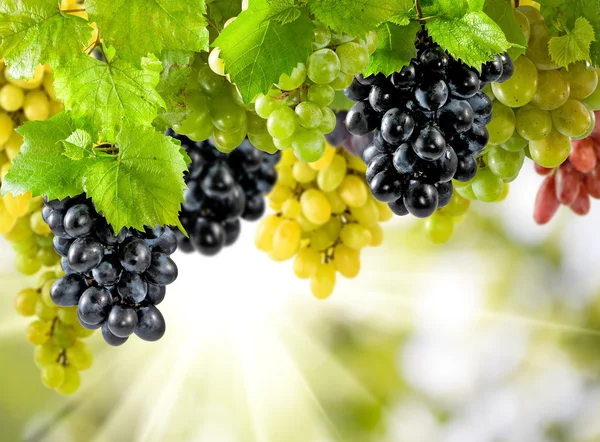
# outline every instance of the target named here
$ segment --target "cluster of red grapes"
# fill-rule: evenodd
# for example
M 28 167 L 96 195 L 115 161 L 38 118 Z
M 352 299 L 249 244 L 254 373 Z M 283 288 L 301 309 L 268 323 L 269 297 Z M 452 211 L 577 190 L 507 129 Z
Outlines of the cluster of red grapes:
M 595 128 L 590 136 L 581 140 L 573 140 L 570 154 L 566 161 L 557 168 L 545 168 L 535 164 L 535 170 L 541 175 L 546 176 L 537 194 L 534 211 L 534 220 L 539 224 L 546 224 L 552 219 L 561 205 L 566 205 L 575 213 L 579 215 L 586 215 L 590 209 L 591 198 L 600 199 L 600 122 L 596 120 Z M 600 116 L 597 111 L 595 116 Z

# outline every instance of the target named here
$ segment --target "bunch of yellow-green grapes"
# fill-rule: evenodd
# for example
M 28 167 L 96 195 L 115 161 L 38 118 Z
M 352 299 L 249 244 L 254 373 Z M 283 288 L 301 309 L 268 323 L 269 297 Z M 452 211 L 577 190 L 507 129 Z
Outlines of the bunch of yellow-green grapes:
M 15 309 L 22 316 L 36 318 L 29 325 L 27 329 L 27 340 L 35 346 L 34 358 L 36 365 L 41 369 L 41 378 L 44 385 L 64 395 L 70 395 L 76 392 L 80 385 L 80 371 L 86 370 L 92 366 L 93 355 L 89 347 L 81 339 L 91 336 L 93 332 L 82 327 L 79 322 L 76 307 L 59 307 L 54 304 L 50 296 L 50 290 L 54 281 L 63 273 L 46 272 L 41 275 L 37 288 L 30 288 L 22 290 L 15 298 Z
M 38 66 L 32 79 L 18 80 L 10 77 L 4 63 L 0 61 L 0 183 L 10 168 L 13 160 L 19 153 L 23 138 L 14 130 L 26 121 L 45 120 L 64 109 L 61 102 L 56 100 L 53 85 L 53 76 L 48 66 Z M 32 198 L 31 193 L 14 197 L 9 193 L 0 198 L 0 233 L 10 242 L 17 253 L 16 264 L 18 270 L 27 275 L 35 274 L 43 266 L 53 266 L 59 262 L 59 256 L 54 252 L 52 244 L 53 236 L 42 218 L 41 210 L 42 204 L 41 198 Z
M 380 245 L 383 240 L 383 232 L 379 223 L 391 219 L 393 215 L 388 206 L 375 200 L 370 193 L 365 178 L 365 165 L 359 158 L 349 154 L 344 149 L 327 146 L 324 156 L 315 163 L 306 163 L 298 160 L 291 149 L 284 150 L 277 168 L 278 182 L 268 196 L 269 207 L 276 212 L 263 218 L 256 231 L 255 242 L 258 249 L 267 253 L 274 261 L 285 261 L 295 257 L 293 266 L 294 272 L 300 279 L 310 279 L 312 293 L 316 298 L 325 299 L 331 295 L 335 286 L 337 272 L 347 278 L 357 277 L 360 269 L 360 252 L 363 247 Z

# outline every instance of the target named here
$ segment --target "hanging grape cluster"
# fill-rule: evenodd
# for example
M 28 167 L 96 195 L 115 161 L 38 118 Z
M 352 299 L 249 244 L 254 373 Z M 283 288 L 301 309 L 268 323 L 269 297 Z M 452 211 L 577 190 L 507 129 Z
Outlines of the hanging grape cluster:
M 192 160 L 186 179 L 187 188 L 180 218 L 181 222 L 190 237 L 176 231 L 180 250 L 188 253 L 194 251 L 210 256 L 217 254 L 226 246 L 234 244 L 241 231 L 241 220 L 255 221 L 261 218 L 266 208 L 264 195 L 271 190 L 277 178 L 275 166 L 281 154 L 271 155 L 255 149 L 247 139 L 231 154 L 224 154 L 215 149 L 211 141 L 194 143 L 186 137 L 171 133 L 171 135 L 179 139 Z
M 291 150 L 285 150 L 277 167 L 279 177 L 277 183 L 268 196 L 269 205 L 276 212 L 263 218 L 256 231 L 255 242 L 258 249 L 266 253 L 275 261 L 284 261 L 294 258 L 293 271 L 300 279 L 309 279 L 313 295 L 321 300 L 331 296 L 335 286 L 337 272 L 347 278 L 356 277 L 360 270 L 360 252 L 364 247 L 381 245 L 384 235 L 379 223 L 391 219 L 392 213 L 386 205 L 375 200 L 370 194 L 364 177 L 365 167 L 359 158 L 351 155 L 341 148 L 336 149 L 328 146 L 324 155 L 319 161 L 310 164 L 298 160 Z
M 388 204 L 397 216 L 410 214 L 422 218 L 430 216 L 439 208 L 443 208 L 450 202 L 453 191 L 452 178 L 463 183 L 473 179 L 477 171 L 476 157 L 484 150 L 488 141 L 488 132 L 485 126 L 491 117 L 491 102 L 481 90 L 482 82 L 505 81 L 512 75 L 512 62 L 508 54 L 500 55 L 482 67 L 481 74 L 452 58 L 428 37 L 427 30 L 421 30 L 417 36 L 417 58 L 399 72 L 387 77 L 380 75 L 368 77 L 357 76 L 346 92 L 348 97 L 358 102 L 347 115 L 346 124 L 351 132 L 361 136 L 376 129 L 375 141 L 362 155 L 368 165 L 367 180 L 375 198 Z
M 93 361 L 93 355 L 89 347 L 82 339 L 92 336 L 93 332 L 81 326 L 78 320 L 75 307 L 59 307 L 54 304 L 50 294 L 52 285 L 63 273 L 47 272 L 41 275 L 38 286 L 34 288 L 27 288 L 18 293 L 15 299 L 15 310 L 24 317 L 36 317 L 27 327 L 27 339 L 35 348 L 34 358 L 36 365 L 40 368 L 42 381 L 46 387 L 54 389 L 59 393 L 65 395 L 70 395 L 76 392 L 80 385 L 80 377 L 79 372 L 90 368 Z
M 125 229 L 115 234 L 102 215 L 97 213 L 91 201 L 80 197 L 49 201 L 44 205 L 43 216 L 55 235 L 53 248 L 62 256 L 61 264 L 66 275 L 55 282 L 49 295 L 56 305 L 63 307 L 77 306 L 76 312 L 82 326 L 91 330 L 102 328 L 102 336 L 109 345 L 120 346 L 134 333 L 143 340 L 156 341 L 165 334 L 165 320 L 156 306 L 164 300 L 166 290 L 165 286 L 174 282 L 178 274 L 177 268 L 170 256 L 177 248 L 177 240 L 174 232 L 168 227 L 149 228 L 142 232 Z

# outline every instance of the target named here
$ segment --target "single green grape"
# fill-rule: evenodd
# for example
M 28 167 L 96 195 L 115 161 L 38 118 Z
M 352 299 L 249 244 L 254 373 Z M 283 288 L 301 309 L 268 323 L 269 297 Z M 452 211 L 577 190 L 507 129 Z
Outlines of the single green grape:
M 515 131 L 516 118 L 512 109 L 498 100 L 495 100 L 492 105 L 492 118 L 487 127 L 489 134 L 489 144 L 498 145 L 505 143 L 512 137 Z
M 34 361 L 37 366 L 41 368 L 52 365 L 57 363 L 62 350 L 51 341 L 50 341 L 45 344 L 40 346 L 36 346 L 34 353 Z
M 321 109 L 319 106 L 311 102 L 303 102 L 296 105 L 295 112 L 298 122 L 303 128 L 310 129 L 318 128 L 321 124 L 323 117 Z
M 330 49 L 324 48 L 311 53 L 308 59 L 307 74 L 311 81 L 318 84 L 329 84 L 336 78 L 340 71 L 340 61 L 335 52 Z
M 255 135 L 263 134 L 267 132 L 266 120 L 254 112 L 247 112 L 247 133 Z
M 452 218 L 441 213 L 437 212 L 425 220 L 424 229 L 426 235 L 434 244 L 442 244 L 448 242 L 452 237 L 454 230 L 454 222 Z
M 43 345 L 50 340 L 51 323 L 40 320 L 37 320 L 30 323 L 27 329 L 27 339 L 31 344 L 36 345 Z
M 479 200 L 485 202 L 494 202 L 498 201 L 502 194 L 504 187 L 504 183 L 502 179 L 494 174 L 489 168 L 480 168 L 471 186 L 474 196 Z
M 271 154 L 275 153 L 278 149 L 274 144 L 273 139 L 270 134 L 266 132 L 266 133 L 256 135 L 254 134 L 249 134 L 248 138 L 252 145 L 258 149 Z
M 571 138 L 562 134 L 554 129 L 549 136 L 539 141 L 532 141 L 529 145 L 529 153 L 534 161 L 541 166 L 548 168 L 555 168 L 562 164 L 568 157 L 571 149 Z
M 590 95 L 584 99 L 584 103 L 591 107 L 591 109 L 595 111 L 600 110 L 600 87 L 596 87 L 595 91 Z M 600 69 L 598 69 L 596 74 L 600 73 Z
M 282 101 L 270 95 L 261 94 L 257 98 L 255 102 L 255 111 L 262 119 L 267 119 L 274 110 L 283 106 Z
M 75 368 L 80 371 L 86 370 L 90 368 L 93 362 L 93 354 L 89 347 L 81 341 L 77 340 L 71 347 L 67 348 L 66 353 L 67 359 L 71 365 Z
M 40 297 L 38 291 L 34 289 L 25 289 L 17 294 L 14 302 L 15 310 L 21 315 L 27 317 L 33 316 L 35 314 L 37 303 Z
M 565 76 L 570 83 L 571 92 L 570 97 L 571 99 L 582 100 L 590 96 L 596 89 L 598 85 L 598 72 L 585 61 L 580 61 L 570 65 L 564 73 Z
M 531 28 L 530 23 L 526 15 L 522 12 L 517 9 L 516 9 L 514 10 L 513 10 L 515 18 L 521 28 L 522 31 L 527 41 L 529 40 L 531 32 Z
M 198 82 L 200 89 L 203 93 L 209 97 L 216 97 L 223 94 L 224 89 L 227 83 L 226 78 L 217 74 L 207 65 L 203 66 L 198 73 Z
M 454 192 L 450 202 L 447 206 L 442 209 L 445 215 L 448 215 L 454 217 L 458 217 L 466 214 L 471 204 L 470 200 L 466 199 L 461 196 L 456 192 Z
M 549 43 L 551 38 L 548 34 L 547 28 L 544 20 L 540 20 L 542 21 L 530 22 L 530 36 L 527 47 L 526 55 L 534 64 L 537 69 L 541 71 L 554 70 L 560 68 L 552 60 L 548 48 Z
M 16 257 L 15 263 L 17 270 L 21 273 L 25 275 L 33 275 L 38 272 L 41 268 L 42 264 L 37 258 L 37 256 L 30 256 L 26 254 L 18 253 Z
M 334 101 L 335 97 L 335 91 L 330 85 L 312 84 L 308 89 L 307 97 L 308 101 L 312 102 L 322 107 L 329 106 Z
M 528 146 L 529 142 L 525 139 L 519 135 L 519 134 L 516 130 L 511 137 L 511 138 L 501 145 L 504 149 L 510 152 L 517 152 L 523 150 Z
M 73 346 L 77 338 L 75 329 L 73 326 L 60 323 L 56 323 L 54 327 L 52 338 L 54 343 L 61 348 L 66 349 Z
M 231 100 L 219 99 L 213 99 L 210 103 L 210 107 L 211 121 L 215 128 L 221 131 L 225 132 L 237 130 L 246 125 L 246 113 L 245 109 L 239 106 Z
M 367 68 L 369 61 L 369 53 L 367 48 L 356 42 L 348 42 L 337 47 L 336 52 L 340 62 L 340 70 L 344 73 L 352 76 L 360 74 Z
M 552 118 L 549 112 L 529 105 L 518 110 L 516 114 L 516 129 L 519 135 L 526 140 L 531 141 L 538 141 L 548 136 L 552 130 L 553 126 Z
M 289 137 L 284 139 L 273 138 L 273 142 L 275 146 L 278 150 L 287 150 L 292 148 L 292 145 L 293 135 Z
M 213 141 L 214 145 L 222 151 L 230 152 L 240 145 L 246 137 L 247 133 L 246 127 L 244 126 L 239 129 L 227 132 L 216 129 L 213 132 Z
M 55 390 L 62 395 L 71 395 L 75 393 L 79 389 L 80 385 L 80 377 L 79 373 L 75 367 L 71 366 L 65 366 L 65 375 L 63 383 Z
M 331 32 L 328 27 L 318 22 L 314 30 L 314 40 L 312 46 L 314 50 L 324 48 L 330 43 L 331 39 Z
M 544 110 L 552 110 L 558 108 L 566 103 L 570 96 L 571 88 L 569 81 L 560 70 L 553 70 L 549 71 L 538 71 L 538 89 L 531 103 L 532 104 L 537 107 Z
M 584 102 L 585 105 L 589 112 L 590 118 L 590 124 L 588 128 L 584 133 L 577 137 L 570 137 L 574 140 L 578 140 L 586 138 L 592 134 L 595 128 L 596 123 L 596 119 L 595 112 L 591 107 Z
M 505 182 L 513 181 L 518 175 L 523 165 L 525 156 L 524 151 L 509 152 L 499 146 L 492 146 L 486 154 L 486 164 L 491 172 L 495 175 L 501 178 Z
M 282 106 L 271 113 L 267 121 L 267 129 L 269 133 L 273 138 L 284 139 L 291 137 L 294 133 L 298 126 L 296 114 L 292 109 L 286 106 Z
M 43 366 L 41 373 L 41 378 L 43 383 L 46 387 L 54 389 L 58 388 L 62 385 L 65 380 L 65 371 L 64 366 L 57 363 Z
M 292 146 L 294 153 L 299 160 L 306 162 L 314 162 L 319 160 L 324 154 L 326 145 L 324 135 L 317 129 L 306 129 L 302 127 L 299 127 L 294 136 L 292 142 Z
M 319 171 L 316 180 L 318 187 L 325 192 L 330 192 L 336 189 L 342 182 L 347 172 L 347 164 L 345 158 L 341 155 L 335 155 L 331 163 L 325 168 Z
M 335 128 L 337 123 L 335 113 L 330 108 L 326 107 L 321 107 L 322 115 L 322 121 L 319 127 L 320 132 L 324 134 L 328 134 L 332 132 Z
M 550 112 L 554 126 L 560 133 L 569 137 L 577 137 L 583 135 L 589 127 L 591 123 L 590 113 L 584 104 L 577 100 L 569 99 L 564 105 Z
M 342 72 L 340 72 L 336 78 L 331 82 L 328 84 L 335 90 L 339 90 L 337 91 L 343 90 L 350 86 L 354 80 L 354 76 L 349 74 L 346 74 Z
M 538 72 L 533 62 L 528 58 L 524 56 L 520 56 L 514 63 L 514 72 L 512 77 L 508 80 L 502 83 L 492 83 L 492 89 L 497 100 L 507 106 L 515 108 L 523 106 L 529 103 L 534 97 L 537 91 L 538 85 Z

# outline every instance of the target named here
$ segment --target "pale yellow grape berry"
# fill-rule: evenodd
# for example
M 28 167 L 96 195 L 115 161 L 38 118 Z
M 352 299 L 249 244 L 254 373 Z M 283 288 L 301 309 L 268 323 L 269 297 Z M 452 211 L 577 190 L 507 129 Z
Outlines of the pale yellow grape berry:
M 338 240 L 342 226 L 341 220 L 337 217 L 332 217 L 325 225 L 311 233 L 310 238 L 310 246 L 317 250 L 323 251 L 334 245 L 334 243 Z
M 268 207 L 272 210 L 276 212 L 281 212 L 283 204 L 284 203 L 279 202 L 271 201 L 273 200 L 268 200 Z
M 343 201 L 336 190 L 332 192 L 325 192 L 325 196 L 326 196 L 331 206 L 331 210 L 333 214 L 341 214 L 346 211 L 347 207 L 344 201 Z
M 369 198 L 363 206 L 359 207 L 354 207 L 350 209 L 351 215 L 357 222 L 366 227 L 369 227 L 378 223 L 379 219 L 379 210 L 376 204 L 374 199 Z
M 13 216 L 17 218 L 23 217 L 28 213 L 29 205 L 31 201 L 32 197 L 31 192 L 21 195 L 17 195 L 16 197 L 11 194 L 4 194 L 3 199 L 4 205 L 7 211 Z
M 321 254 L 316 250 L 310 247 L 306 247 L 300 249 L 294 260 L 293 266 L 293 270 L 296 276 L 301 279 L 308 279 L 314 276 L 321 262 Z
M 21 315 L 27 317 L 33 316 L 35 314 L 37 303 L 39 299 L 39 295 L 36 289 L 24 289 L 16 296 L 14 302 L 15 310 Z
M 312 168 L 309 164 L 299 161 L 293 164 L 292 170 L 293 176 L 296 181 L 303 184 L 308 183 L 315 180 L 318 172 Z
M 72 366 L 65 366 L 65 378 L 63 383 L 56 390 L 59 394 L 67 396 L 75 393 L 79 389 L 80 385 L 80 376 L 76 368 Z
M 379 221 L 381 222 L 385 222 L 391 220 L 394 216 L 394 214 L 390 208 L 389 208 L 388 204 L 378 201 L 374 200 L 378 208 L 379 212 Z
M 32 214 L 30 220 L 32 231 L 38 235 L 43 236 L 50 235 L 51 231 L 48 225 L 43 220 L 41 211 L 37 211 Z
M 5 84 L 0 90 L 0 105 L 4 110 L 8 112 L 12 112 L 16 111 L 22 107 L 24 99 L 24 94 L 23 89 L 13 84 Z
M 335 155 L 330 164 L 326 168 L 319 170 L 317 178 L 317 184 L 319 188 L 325 192 L 330 192 L 334 190 L 342 183 L 347 171 L 346 160 L 342 155 Z
M 50 104 L 47 96 L 42 90 L 36 90 L 27 93 L 24 100 L 23 109 L 25 116 L 29 121 L 46 120 L 50 117 Z
M 356 223 L 351 223 L 343 226 L 340 233 L 340 238 L 343 244 L 347 246 L 358 250 L 368 246 L 371 241 L 371 234 L 369 228 Z
M 343 276 L 347 278 L 354 278 L 360 273 L 360 254 L 359 250 L 353 249 L 343 244 L 340 244 L 334 248 L 333 263 L 338 272 Z
M 43 303 L 47 306 L 52 308 L 56 308 L 56 305 L 51 298 L 50 294 L 52 286 L 54 282 L 53 280 L 49 280 L 44 283 L 41 289 L 41 293 L 40 298 Z
M 309 164 L 311 168 L 318 171 L 323 169 L 329 166 L 336 154 L 336 149 L 332 147 L 327 144 L 325 150 L 324 155 L 317 161 Z
M 44 302 L 41 298 L 36 307 L 36 314 L 38 318 L 44 321 L 50 322 L 54 320 L 57 315 L 58 309 L 55 305 L 49 305 L 49 303 Z
M 53 388 L 51 389 L 59 388 L 63 383 L 65 379 L 65 370 L 63 366 L 57 363 L 50 365 L 44 367 L 41 372 L 41 379 L 43 384 L 48 388 Z
M 273 239 L 277 228 L 281 222 L 281 218 L 275 215 L 266 215 L 260 222 L 257 228 L 255 235 L 255 244 L 258 249 L 264 252 L 270 252 L 273 247 Z
M 79 321 L 77 315 L 77 307 L 62 307 L 58 312 L 58 317 L 63 324 L 75 326 L 79 324 Z M 48 283 L 53 284 L 54 280 L 52 280 L 45 282 Z
M 221 76 L 225 76 L 224 65 L 224 61 L 220 57 L 220 48 L 213 48 L 209 55 L 208 59 L 208 63 L 212 71 L 217 74 Z
M 302 232 L 300 225 L 294 220 L 289 220 L 285 219 L 280 222 L 275 231 L 273 239 L 273 246 L 269 254 L 270 258 L 276 261 L 284 261 L 293 257 L 297 252 L 299 250 Z
M 302 212 L 309 221 L 317 225 L 322 225 L 329 221 L 331 214 L 331 206 L 326 196 L 320 191 L 316 189 L 309 189 L 302 194 L 300 198 L 300 203 L 302 208 Z
M 279 204 L 283 204 L 288 198 L 292 197 L 292 191 L 287 187 L 279 183 L 278 182 L 267 196 L 269 200 Z
M 362 179 L 354 175 L 347 175 L 338 189 L 338 192 L 342 200 L 350 207 L 360 207 L 364 205 L 369 197 L 369 192 L 365 183 Z
M 27 339 L 31 344 L 36 345 L 43 345 L 48 341 L 50 337 L 51 323 L 46 322 L 39 320 L 31 322 L 27 328 Z
M 301 206 L 297 198 L 293 197 L 286 200 L 283 204 L 281 210 L 284 217 L 292 219 L 296 219 L 301 212 Z
M 384 237 L 384 233 L 382 228 L 380 224 L 376 224 L 369 227 L 369 230 L 371 234 L 371 240 L 369 246 L 373 247 L 377 247 L 381 245 L 383 242 Z
M 332 294 L 336 283 L 336 271 L 335 266 L 331 263 L 326 264 L 320 264 L 317 270 L 311 280 L 311 290 L 314 296 L 318 299 L 326 299 Z
M 12 161 L 18 154 L 22 145 L 23 141 L 23 137 L 15 131 L 12 131 L 11 135 L 4 145 L 8 158 Z
M 294 166 L 298 161 L 295 155 L 292 151 L 283 151 L 278 166 Z
M 14 128 L 14 124 L 12 119 L 7 113 L 0 112 L 0 146 L 6 143 L 10 137 L 12 133 Z
M 2 199 L 0 199 L 0 234 L 5 234 L 11 231 L 15 226 L 17 222 L 17 218 L 11 215 L 5 208 L 4 203 Z
M 23 89 L 32 90 L 37 88 L 41 86 L 43 79 L 45 70 L 43 64 L 36 67 L 33 78 L 24 80 L 16 79 L 12 78 L 9 74 L 7 68 L 5 71 L 5 76 L 9 83 L 13 84 Z

